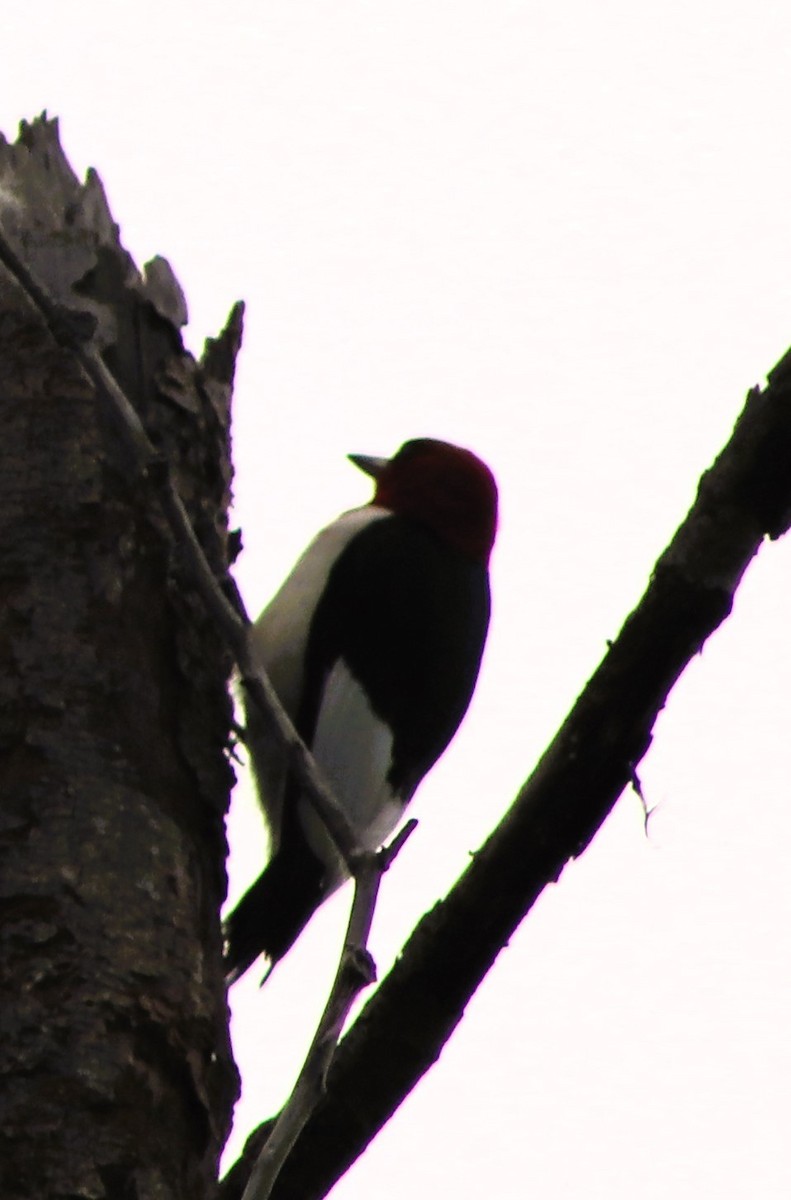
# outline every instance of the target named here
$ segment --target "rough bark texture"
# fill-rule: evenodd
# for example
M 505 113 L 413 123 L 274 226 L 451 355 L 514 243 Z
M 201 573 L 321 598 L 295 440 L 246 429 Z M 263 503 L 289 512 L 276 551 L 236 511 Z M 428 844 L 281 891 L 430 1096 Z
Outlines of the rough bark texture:
M 223 818 L 232 775 L 225 754 L 230 712 L 226 683 L 230 663 L 182 569 L 151 484 L 123 448 L 115 420 L 72 357 L 60 349 L 17 284 L 0 269 L 0 964 L 0 1194 L 5 1200 L 108 1197 L 140 1200 L 210 1196 L 238 1085 L 228 1041 L 217 912 L 225 892 Z M 17 145 L 0 140 L 0 223 L 19 254 L 52 295 L 80 317 L 159 447 L 172 459 L 181 493 L 209 559 L 222 573 L 229 557 L 226 512 L 230 494 L 229 408 L 234 359 L 242 331 L 239 311 L 197 364 L 182 347 L 179 327 L 186 319 L 183 298 L 165 260 L 155 260 L 142 278 L 121 245 L 96 174 L 80 185 L 60 151 L 56 123 L 43 120 L 22 127 Z
M 546 884 L 557 879 L 568 861 L 582 853 L 626 786 L 635 779 L 635 768 L 649 747 L 654 722 L 676 680 L 709 636 L 728 615 L 738 583 L 765 536 L 780 537 L 791 523 L 791 351 L 771 374 L 768 389 L 752 391 L 728 445 L 701 481 L 695 505 L 656 566 L 649 587 L 504 820 L 472 861 L 453 891 L 422 920 L 393 969 L 340 1046 L 329 1075 L 327 1094 L 306 1126 L 271 1193 L 276 1200 L 315 1200 L 326 1195 L 435 1061 L 462 1016 L 468 1000 Z M 223 1183 L 222 1200 L 238 1198 L 270 1125 L 253 1134 L 242 1158 Z

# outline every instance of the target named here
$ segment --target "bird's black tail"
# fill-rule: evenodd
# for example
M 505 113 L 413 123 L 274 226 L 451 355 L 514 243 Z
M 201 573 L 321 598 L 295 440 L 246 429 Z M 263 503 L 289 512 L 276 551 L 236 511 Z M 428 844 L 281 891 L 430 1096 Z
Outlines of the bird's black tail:
M 324 898 L 322 883 L 323 870 L 319 862 L 304 844 L 295 853 L 281 847 L 258 879 L 246 893 L 224 922 L 226 980 L 229 985 L 241 977 L 260 955 L 265 955 L 270 960 L 265 980 L 277 962 L 286 954 Z

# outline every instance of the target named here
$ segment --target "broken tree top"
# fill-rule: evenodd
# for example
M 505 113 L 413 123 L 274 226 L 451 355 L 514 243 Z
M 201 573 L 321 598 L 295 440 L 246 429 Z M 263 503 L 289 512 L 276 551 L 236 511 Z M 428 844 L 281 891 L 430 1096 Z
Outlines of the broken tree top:
M 122 244 L 99 174 L 91 167 L 82 183 L 71 167 L 60 144 L 58 120 L 43 114 L 31 122 L 21 121 L 17 142 L 11 143 L 0 132 L 0 231 L 8 249 L 1 259 L 24 285 L 34 296 L 36 286 L 62 310 L 72 329 L 102 352 L 124 341 L 124 312 L 144 305 L 170 330 L 173 343 L 180 350 L 181 368 L 172 368 L 159 384 L 173 402 L 195 411 L 193 369 L 196 364 L 183 345 L 180 332 L 189 319 L 184 294 L 166 258 L 157 255 L 140 270 Z M 243 305 L 233 307 L 227 328 L 216 342 L 208 342 L 203 358 L 204 385 L 220 415 L 227 416 L 234 357 L 241 341 Z M 0 272 L 0 298 L 8 282 Z M 214 355 L 207 379 L 207 354 Z M 9 256 L 15 256 L 19 269 L 12 266 Z

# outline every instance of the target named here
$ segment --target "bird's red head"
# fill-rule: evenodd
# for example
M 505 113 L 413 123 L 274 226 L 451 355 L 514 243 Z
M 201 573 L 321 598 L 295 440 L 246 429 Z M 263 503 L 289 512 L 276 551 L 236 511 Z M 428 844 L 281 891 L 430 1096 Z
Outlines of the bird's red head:
M 372 503 L 389 509 L 397 514 L 414 518 L 434 529 L 444 540 L 466 555 L 487 563 L 495 539 L 497 524 L 497 487 L 491 471 L 478 457 L 468 450 L 434 439 L 422 438 L 409 441 L 389 460 L 357 455 L 350 455 L 352 461 L 377 481 Z

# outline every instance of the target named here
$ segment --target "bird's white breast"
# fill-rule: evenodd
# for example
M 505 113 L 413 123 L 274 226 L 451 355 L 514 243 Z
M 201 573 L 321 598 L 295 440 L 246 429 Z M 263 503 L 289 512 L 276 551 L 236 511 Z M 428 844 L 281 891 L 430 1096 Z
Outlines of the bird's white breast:
M 338 660 L 329 675 L 323 693 L 312 745 L 314 758 L 356 832 L 358 840 L 364 849 L 373 851 L 379 848 L 398 823 L 403 812 L 403 803 L 394 796 L 386 778 L 392 763 L 393 740 L 392 731 L 374 712 L 363 689 L 343 660 Z M 314 852 L 329 864 L 328 892 L 332 890 L 346 877 L 345 867 L 321 822 L 307 802 L 303 800 L 300 814 L 303 827 Z
M 372 505 L 348 511 L 319 533 L 309 545 L 282 586 L 256 621 L 251 634 L 251 646 L 256 659 L 263 665 L 284 707 L 292 718 L 296 715 L 302 688 L 304 661 L 310 626 L 317 604 L 325 589 L 330 571 L 347 544 L 370 523 L 390 515 L 389 510 Z
M 326 585 L 332 567 L 349 542 L 368 525 L 389 515 L 389 510 L 372 505 L 348 511 L 319 533 L 309 545 L 284 583 L 251 629 L 251 649 L 256 659 L 266 671 L 284 707 L 293 720 L 296 716 L 303 684 L 304 661 L 312 618 Z M 267 818 L 274 849 L 278 844 L 286 769 L 285 756 L 250 707 L 247 713 L 250 745 L 259 794 Z

